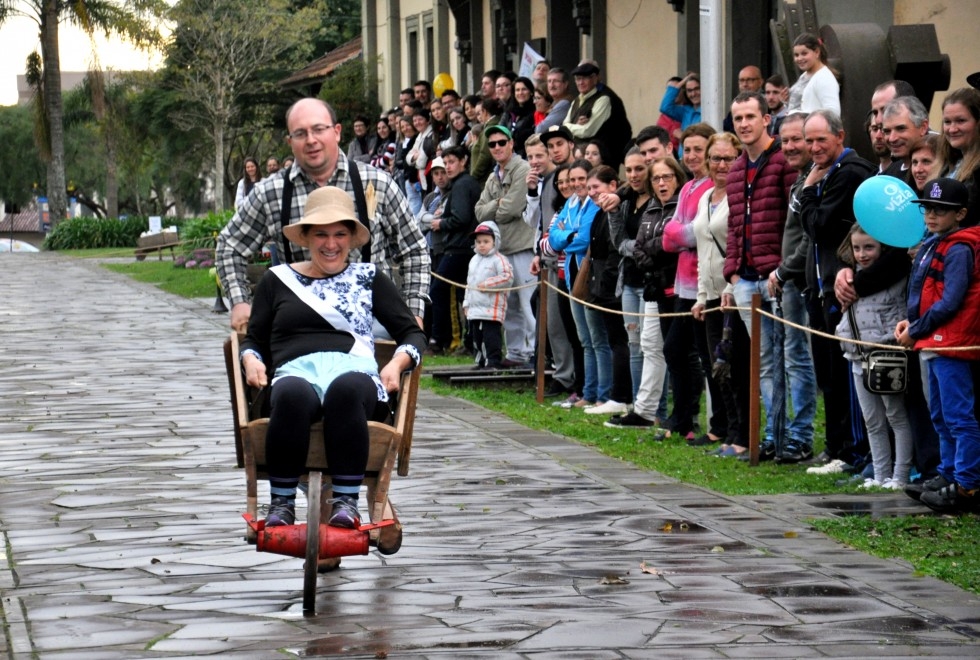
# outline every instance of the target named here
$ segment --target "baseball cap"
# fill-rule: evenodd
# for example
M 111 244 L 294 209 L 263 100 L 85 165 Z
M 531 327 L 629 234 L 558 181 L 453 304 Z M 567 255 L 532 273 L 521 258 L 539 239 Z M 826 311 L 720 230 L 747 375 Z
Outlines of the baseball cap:
M 485 224 L 479 224 L 476 228 L 472 233 L 474 236 L 482 234 L 489 235 L 495 238 L 495 233 L 491 227 Z
M 940 206 L 954 208 L 965 208 L 968 204 L 969 193 L 965 185 L 960 181 L 949 178 L 937 178 L 926 183 L 923 189 L 922 197 L 910 202 L 926 206 Z
M 562 124 L 550 126 L 547 130 L 540 134 L 540 138 L 543 143 L 547 145 L 548 141 L 551 139 L 560 137 L 570 142 L 575 141 L 570 131 Z
M 430 170 L 438 168 L 446 169 L 445 163 L 442 157 L 435 157 L 431 162 Z
M 486 127 L 483 132 L 484 136 L 488 136 L 495 132 L 503 133 L 508 139 L 512 139 L 513 137 L 510 129 L 505 126 L 501 125 L 492 125 Z

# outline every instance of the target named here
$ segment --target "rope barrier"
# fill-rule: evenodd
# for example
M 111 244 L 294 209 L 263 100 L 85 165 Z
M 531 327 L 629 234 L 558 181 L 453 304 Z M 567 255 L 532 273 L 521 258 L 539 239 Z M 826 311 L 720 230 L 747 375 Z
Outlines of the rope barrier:
M 843 338 L 832 334 L 795 323 L 761 308 L 756 310 L 760 315 L 806 333 L 843 343 L 848 343 L 874 349 L 945 353 L 980 351 L 980 345 L 955 347 L 936 347 L 921 349 L 908 348 L 897 344 L 885 344 L 854 339 Z M 693 316 L 692 312 L 661 312 L 657 313 L 629 312 L 608 308 L 576 298 L 571 294 L 545 280 L 544 285 L 570 300 L 597 311 L 617 315 L 650 318 L 665 318 Z M 459 288 L 487 292 L 511 292 L 539 286 L 540 282 L 532 282 L 522 285 L 511 287 L 487 289 L 460 283 L 449 279 L 435 272 L 430 272 L 432 277 Z M 752 311 L 751 307 L 730 306 L 702 310 L 702 314 L 729 311 Z M 111 252 L 101 256 L 109 257 L 118 256 L 131 256 L 137 248 L 119 248 L 119 254 Z M 193 243 L 190 241 L 179 241 L 174 247 L 181 247 Z
M 950 347 L 939 347 L 923 349 L 908 348 L 897 344 L 886 344 L 845 338 L 798 324 L 776 315 L 762 308 L 756 310 L 761 315 L 795 329 L 842 343 L 849 343 L 874 349 L 891 350 L 899 350 L 907 352 L 923 351 L 934 352 L 959 352 L 980 350 L 980 346 Z M 630 312 L 607 308 L 578 298 L 547 281 L 543 281 L 544 285 L 570 300 L 597 311 L 622 316 L 629 316 L 651 318 L 664 318 L 693 316 L 692 312 L 662 312 L 658 313 Z M 540 285 L 538 283 L 530 283 L 516 287 L 496 289 L 482 289 L 452 281 L 433 272 L 432 276 L 459 288 L 486 291 L 514 291 Z M 751 307 L 728 306 L 702 310 L 702 314 L 729 311 L 754 311 Z

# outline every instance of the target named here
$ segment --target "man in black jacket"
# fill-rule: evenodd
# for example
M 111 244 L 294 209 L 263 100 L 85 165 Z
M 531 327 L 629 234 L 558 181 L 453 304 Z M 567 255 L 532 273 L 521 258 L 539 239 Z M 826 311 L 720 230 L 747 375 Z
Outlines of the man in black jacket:
M 455 146 L 443 151 L 442 160 L 451 185 L 441 216 L 432 219 L 431 230 L 441 235 L 443 252 L 433 279 L 430 291 L 433 308 L 432 346 L 442 350 L 454 350 L 461 345 L 462 323 L 458 310 L 465 290 L 443 281 L 441 277 L 465 287 L 469 262 L 473 255 L 473 241 L 472 234 L 477 224 L 474 209 L 482 191 L 480 185 L 467 171 L 467 153 L 465 147 Z
M 807 257 L 806 278 L 809 295 L 810 326 L 815 329 L 833 334 L 842 316 L 841 304 L 834 295 L 834 283 L 836 274 L 841 265 L 836 253 L 854 223 L 853 202 L 855 191 L 862 182 L 876 173 L 877 167 L 857 155 L 852 149 L 844 147 L 844 130 L 840 117 L 832 111 L 821 109 L 810 114 L 804 125 L 805 142 L 810 149 L 813 166 L 806 178 L 799 194 L 799 214 L 804 229 L 811 242 L 811 250 Z M 859 463 L 868 453 L 868 445 L 861 415 L 851 413 L 859 409 L 854 393 L 850 367 L 844 357 L 840 344 L 835 341 L 815 343 L 814 363 L 818 385 L 823 392 L 828 425 L 826 431 L 826 462 L 823 466 L 808 468 L 808 472 L 832 474 L 841 472 Z

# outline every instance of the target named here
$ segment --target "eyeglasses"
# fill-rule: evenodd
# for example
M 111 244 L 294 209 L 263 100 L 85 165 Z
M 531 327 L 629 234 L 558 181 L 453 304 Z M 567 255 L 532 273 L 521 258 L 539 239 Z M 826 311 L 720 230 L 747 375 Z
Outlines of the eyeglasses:
M 651 182 L 656 183 L 663 182 L 667 182 L 675 179 L 675 174 L 666 174 L 664 175 L 652 175 L 650 178 Z
M 956 209 L 946 207 L 932 206 L 920 205 L 920 212 L 924 215 L 933 215 L 942 217 L 956 211 Z
M 687 87 L 685 88 L 685 92 L 690 93 L 696 92 L 700 92 L 701 88 L 702 87 L 698 86 L 696 87 Z
M 497 83 L 494 88 L 507 88 L 511 87 L 511 83 Z
M 709 161 L 714 164 L 719 164 L 723 163 L 730 164 L 734 162 L 737 158 L 737 157 L 730 156 L 726 157 L 718 156 L 710 156 Z
M 289 139 L 301 141 L 306 140 L 310 134 L 317 138 L 321 137 L 330 129 L 334 127 L 334 125 L 315 125 L 308 130 L 306 129 L 298 129 L 288 134 Z
M 491 148 L 496 148 L 505 146 L 510 140 L 495 140 L 493 141 L 488 141 L 488 146 Z
M 740 83 L 745 83 L 749 82 L 758 81 L 762 79 L 758 77 L 751 77 L 749 78 L 739 78 L 738 81 Z

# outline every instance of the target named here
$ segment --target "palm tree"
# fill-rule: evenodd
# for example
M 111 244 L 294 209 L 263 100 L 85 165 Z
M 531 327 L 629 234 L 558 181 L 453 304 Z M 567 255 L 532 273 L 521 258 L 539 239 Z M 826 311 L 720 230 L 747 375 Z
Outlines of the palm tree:
M 22 16 L 33 20 L 38 25 L 41 50 L 41 81 L 40 90 L 46 122 L 46 141 L 38 144 L 40 153 L 49 153 L 47 189 L 52 227 L 65 217 L 67 208 L 65 172 L 63 110 L 59 45 L 59 26 L 62 21 L 67 21 L 81 28 L 91 36 L 97 32 L 119 35 L 140 46 L 148 46 L 160 39 L 153 20 L 162 15 L 166 5 L 162 0 L 124 0 L 120 3 L 109 0 L 0 0 L 0 25 L 12 16 Z

